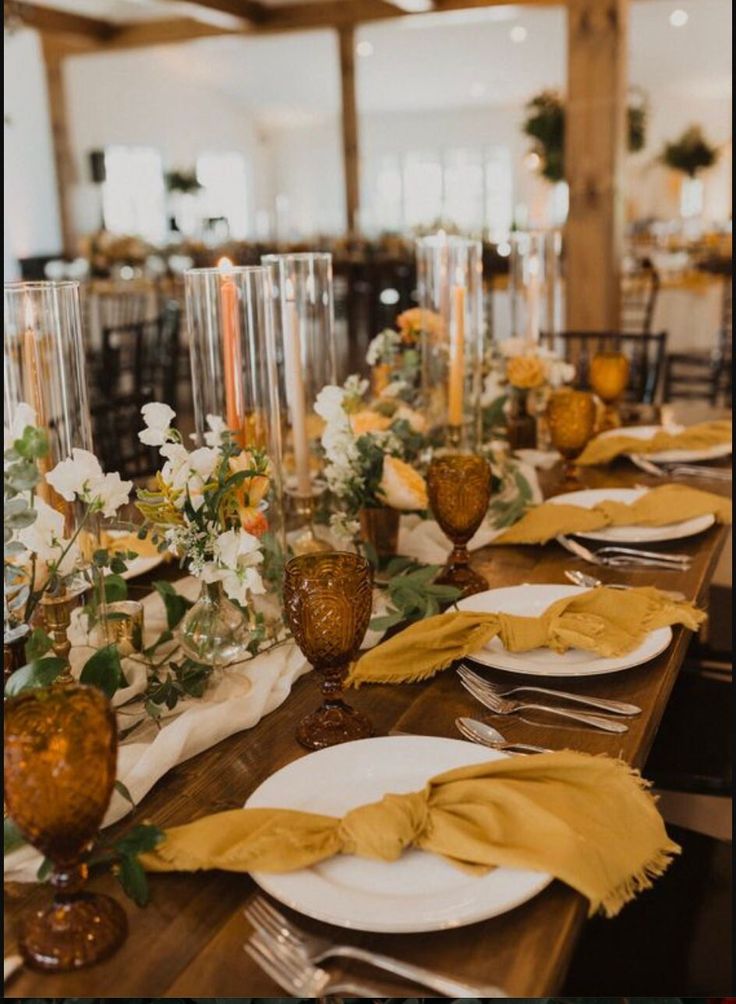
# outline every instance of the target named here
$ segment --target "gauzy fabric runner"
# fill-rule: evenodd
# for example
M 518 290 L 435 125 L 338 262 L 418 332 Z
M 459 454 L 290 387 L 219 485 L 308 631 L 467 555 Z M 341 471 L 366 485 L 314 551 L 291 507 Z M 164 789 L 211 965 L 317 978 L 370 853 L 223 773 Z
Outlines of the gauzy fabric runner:
M 361 806 L 339 818 L 276 808 L 242 809 L 219 813 L 166 831 L 164 843 L 140 860 L 150 871 L 192 871 L 215 868 L 238 872 L 286 872 L 306 868 L 341 853 L 395 863 L 409 846 L 436 854 L 462 868 L 482 875 L 495 865 L 550 873 L 588 898 L 591 914 L 599 911 L 611 917 L 666 869 L 679 847 L 669 839 L 646 783 L 622 761 L 570 751 L 523 757 L 511 757 L 448 771 L 430 779 L 423 790 L 407 794 L 386 794 L 381 801 Z

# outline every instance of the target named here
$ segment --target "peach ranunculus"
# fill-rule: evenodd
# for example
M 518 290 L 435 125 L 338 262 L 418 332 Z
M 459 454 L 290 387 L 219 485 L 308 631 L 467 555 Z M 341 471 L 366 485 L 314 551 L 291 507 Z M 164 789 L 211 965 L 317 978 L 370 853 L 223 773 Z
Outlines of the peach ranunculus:
M 254 476 L 243 481 L 238 493 L 243 507 L 255 507 L 260 503 L 268 492 L 270 481 L 270 462 L 267 471 L 263 474 Z M 232 472 L 236 473 L 247 470 L 253 466 L 253 457 L 249 451 L 245 451 L 230 459 L 229 464 Z
M 378 491 L 380 498 L 390 507 L 399 510 L 409 511 L 427 509 L 428 501 L 425 479 L 407 463 L 390 455 L 385 455 L 384 460 L 382 477 Z
M 349 415 L 350 426 L 354 436 L 359 437 L 367 433 L 387 431 L 391 424 L 391 419 L 375 411 L 365 409 Z
M 424 415 L 404 404 L 400 404 L 392 416 L 392 421 L 402 420 L 406 421 L 412 430 L 417 433 L 422 433 L 426 431 L 427 421 Z
M 540 387 L 545 383 L 547 376 L 547 370 L 545 364 L 539 357 L 532 355 L 520 355 L 509 358 L 506 365 L 506 374 L 510 384 L 519 389 L 531 389 Z
M 396 320 L 397 327 L 405 344 L 414 345 L 420 338 L 422 331 L 426 331 L 432 341 L 437 341 L 444 332 L 444 323 L 442 317 L 435 312 L 418 308 L 411 308 L 401 313 Z

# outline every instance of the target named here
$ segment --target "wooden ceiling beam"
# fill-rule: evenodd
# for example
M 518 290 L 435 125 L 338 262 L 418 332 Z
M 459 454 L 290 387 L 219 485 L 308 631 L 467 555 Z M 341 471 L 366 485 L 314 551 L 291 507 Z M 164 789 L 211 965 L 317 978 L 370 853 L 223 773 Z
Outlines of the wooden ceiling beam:
M 88 40 L 97 43 L 103 43 L 115 34 L 116 26 L 104 20 L 80 15 L 31 3 L 19 3 L 14 5 L 13 10 L 19 17 L 23 25 L 37 30 L 45 35 L 62 35 L 71 38 Z
M 73 26 L 73 22 L 82 22 L 78 27 L 102 51 L 170 44 L 225 35 L 262 35 L 309 30 L 340 29 L 380 20 L 416 16 L 403 10 L 389 0 L 315 0 L 309 3 L 288 3 L 268 6 L 255 0 L 201 0 L 200 6 L 242 18 L 242 26 L 229 28 L 190 18 L 177 18 L 141 21 L 119 25 L 71 15 L 27 4 L 30 10 L 47 12 L 54 16 L 46 20 L 46 31 L 63 30 L 61 26 L 53 28 L 53 20 L 57 16 L 67 23 L 67 31 Z M 505 5 L 509 0 L 434 0 L 435 13 Z M 559 5 L 567 0 L 524 0 L 528 4 L 543 6 Z

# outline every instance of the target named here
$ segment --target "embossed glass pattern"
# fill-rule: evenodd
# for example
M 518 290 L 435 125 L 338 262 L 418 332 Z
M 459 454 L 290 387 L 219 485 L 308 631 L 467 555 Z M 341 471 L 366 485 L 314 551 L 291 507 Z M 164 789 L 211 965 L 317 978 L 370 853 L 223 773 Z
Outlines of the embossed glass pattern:
M 619 412 L 616 404 L 623 394 L 628 384 L 630 371 L 629 361 L 626 356 L 620 352 L 611 351 L 598 353 L 591 359 L 590 368 L 590 384 L 594 392 L 599 396 L 606 406 L 604 416 L 601 425 L 601 431 L 618 427 L 622 424 Z
M 284 584 L 284 608 L 289 626 L 302 653 L 322 676 L 321 688 L 323 705 L 304 719 L 297 728 L 297 740 L 307 748 L 316 749 L 370 736 L 373 731 L 369 720 L 343 701 L 343 684 L 349 665 L 359 650 L 371 617 L 373 577 L 372 567 L 362 556 L 346 552 L 326 552 L 296 556 L 286 565 Z
M 594 433 L 596 417 L 596 409 L 593 397 L 589 392 L 566 389 L 555 392 L 550 398 L 547 408 L 547 415 L 552 445 L 558 450 L 565 460 L 565 476 L 569 482 L 578 483 L 574 461 L 580 454 Z
M 72 970 L 91 964 L 113 953 L 128 933 L 125 912 L 111 897 L 81 891 L 87 877 L 87 865 L 81 861 L 101 824 L 112 794 L 116 771 L 117 725 L 110 703 L 100 689 L 75 685 L 37 689 L 5 701 L 4 780 L 6 809 L 26 839 L 54 863 L 50 881 L 55 893 L 53 902 L 48 908 L 31 911 L 24 917 L 19 934 L 19 947 L 26 961 L 35 968 L 58 971 Z
M 430 505 L 436 520 L 453 545 L 453 550 L 436 582 L 460 588 L 464 597 L 488 588 L 487 580 L 471 568 L 467 544 L 479 528 L 487 512 L 491 493 L 491 472 L 489 464 L 483 457 L 467 454 L 453 454 L 433 459 L 428 471 L 427 482 Z

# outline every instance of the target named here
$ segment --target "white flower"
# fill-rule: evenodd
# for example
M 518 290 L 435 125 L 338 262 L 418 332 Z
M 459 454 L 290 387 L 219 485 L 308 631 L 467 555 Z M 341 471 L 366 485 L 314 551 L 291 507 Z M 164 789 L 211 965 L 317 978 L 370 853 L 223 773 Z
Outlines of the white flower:
M 53 469 L 46 474 L 46 480 L 61 497 L 68 501 L 73 501 L 76 495 L 81 499 L 86 498 L 91 483 L 104 476 L 99 461 L 92 452 L 74 447 L 71 457 L 58 463 Z
M 505 394 L 505 389 L 501 381 L 497 372 L 492 370 L 484 377 L 483 388 L 481 398 L 481 406 L 486 407 Z
M 204 440 L 208 447 L 220 447 L 223 435 L 227 430 L 227 426 L 222 417 L 214 415 L 207 415 L 207 424 L 210 430 L 204 433 Z
M 345 396 L 345 390 L 339 386 L 329 385 L 323 388 L 319 393 L 315 402 L 314 411 L 329 424 L 343 416 L 347 422 L 343 407 L 343 403 Z
M 36 498 L 34 502 L 37 517 L 31 525 L 18 531 L 17 539 L 42 562 L 50 563 L 58 561 L 62 553 L 69 543 L 64 537 L 65 522 L 62 514 L 40 498 Z M 76 542 L 69 550 L 58 569 L 60 574 L 67 575 L 72 572 L 79 557 L 79 550 Z
M 227 531 L 217 536 L 213 545 L 213 560 L 204 564 L 199 575 L 207 582 L 221 581 L 227 597 L 244 605 L 249 594 L 263 594 L 265 590 L 260 574 L 255 566 L 261 562 L 263 557 L 257 537 L 241 529 Z
M 176 413 L 166 404 L 155 402 L 151 402 L 141 407 L 141 413 L 147 428 L 138 433 L 139 439 L 142 443 L 152 446 L 160 446 L 167 442 L 171 422 Z
M 133 481 L 122 481 L 118 472 L 114 472 L 101 475 L 91 483 L 89 488 L 90 500 L 100 502 L 102 515 L 106 517 L 112 517 L 119 508 L 127 502 L 133 485 Z
M 4 428 L 4 450 L 10 449 L 15 441 L 21 437 L 28 426 L 36 428 L 37 418 L 36 411 L 28 404 L 24 402 L 20 402 L 17 407 L 11 423 Z
M 570 382 L 575 378 L 576 372 L 575 366 L 560 359 L 554 359 L 549 361 L 548 374 L 548 381 L 551 387 L 556 388 Z
M 219 450 L 209 447 L 201 447 L 190 453 L 188 457 L 189 468 L 205 482 L 210 479 L 217 465 L 219 458 Z

